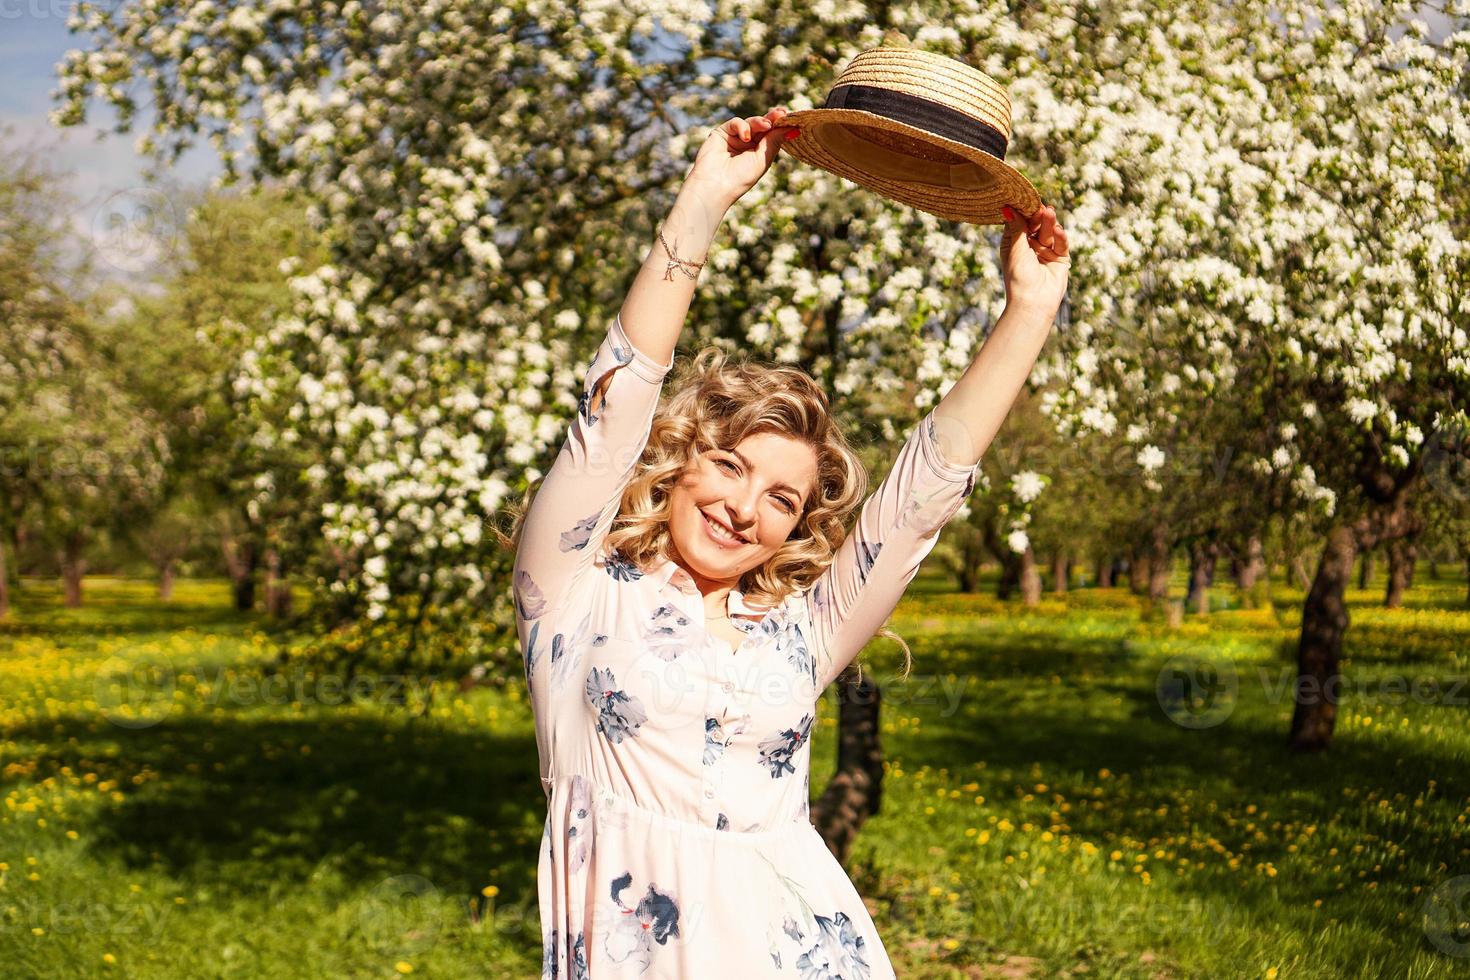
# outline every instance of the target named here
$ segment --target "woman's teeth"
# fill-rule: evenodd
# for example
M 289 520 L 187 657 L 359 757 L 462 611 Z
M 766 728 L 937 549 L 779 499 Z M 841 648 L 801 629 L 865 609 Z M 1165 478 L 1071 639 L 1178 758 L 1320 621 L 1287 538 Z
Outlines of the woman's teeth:
M 719 540 L 735 544 L 739 544 L 744 543 L 742 539 L 738 538 L 733 535 L 722 526 L 708 518 L 707 514 L 704 519 L 712 534 Z

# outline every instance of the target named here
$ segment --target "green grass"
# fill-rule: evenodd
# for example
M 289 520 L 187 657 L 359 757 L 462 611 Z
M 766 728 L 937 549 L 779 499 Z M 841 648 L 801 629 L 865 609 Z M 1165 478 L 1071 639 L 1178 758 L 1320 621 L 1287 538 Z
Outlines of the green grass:
M 1353 593 L 1345 698 L 1332 751 L 1307 758 L 1286 753 L 1292 639 L 1301 595 L 1278 586 L 1270 609 L 1225 609 L 1175 628 L 1144 620 L 1127 589 L 1078 591 L 1027 610 L 983 596 L 950 595 L 942 579 L 922 574 L 891 624 L 914 651 L 914 675 L 902 681 L 898 646 L 879 639 L 865 657 L 885 691 L 884 744 L 890 764 L 881 812 L 865 825 L 850 865 L 901 977 L 1449 977 L 1470 975 L 1470 934 L 1458 934 L 1461 956 L 1440 951 L 1425 929 L 1427 902 L 1470 871 L 1470 686 L 1451 686 L 1470 672 L 1463 578 L 1428 579 L 1422 572 L 1405 610 L 1381 610 L 1381 587 Z M 172 604 L 156 602 L 149 584 L 89 578 L 85 609 L 64 610 L 50 584 L 26 581 L 0 644 L 0 974 L 7 976 L 253 977 L 531 977 L 540 975 L 534 860 L 544 812 L 530 715 L 517 687 L 471 690 L 407 683 L 343 690 L 294 667 L 281 682 L 266 680 L 278 648 L 257 620 L 231 613 L 222 582 L 182 582 Z M 1158 678 L 1167 665 L 1215 670 L 1215 700 L 1161 704 Z M 833 766 L 834 706 L 829 692 L 814 749 L 814 794 Z M 1441 686 L 1395 696 L 1392 679 L 1437 678 Z

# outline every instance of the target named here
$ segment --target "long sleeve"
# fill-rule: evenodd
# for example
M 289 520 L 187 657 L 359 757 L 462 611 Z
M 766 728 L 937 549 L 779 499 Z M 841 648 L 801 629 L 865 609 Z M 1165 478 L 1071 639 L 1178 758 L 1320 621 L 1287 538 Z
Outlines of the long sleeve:
M 944 460 L 938 444 L 931 410 L 910 433 L 885 479 L 865 500 L 856 523 L 837 552 L 831 565 L 804 595 L 817 658 L 817 691 L 824 690 L 851 662 L 888 618 L 921 564 L 936 544 L 939 530 L 955 515 L 973 488 L 980 463 L 961 467 Z
M 616 315 L 589 366 L 577 409 L 565 441 L 527 511 L 513 569 L 513 587 L 518 618 L 525 624 L 559 608 L 576 576 L 591 565 L 615 519 L 622 494 L 645 447 L 664 378 L 673 364 L 660 364 L 632 345 Z

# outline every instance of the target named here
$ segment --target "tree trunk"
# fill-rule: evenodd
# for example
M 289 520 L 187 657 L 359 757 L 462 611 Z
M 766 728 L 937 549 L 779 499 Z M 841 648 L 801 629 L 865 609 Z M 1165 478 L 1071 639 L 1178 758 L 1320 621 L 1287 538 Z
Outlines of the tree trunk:
M 1428 572 L 1431 580 L 1439 581 L 1440 573 L 1437 562 L 1432 556 L 1428 561 Z
M 1098 560 L 1096 568 L 1096 588 L 1111 588 L 1113 584 L 1113 559 L 1111 555 L 1106 555 Z
M 258 560 L 253 539 L 248 534 L 238 538 L 225 534 L 221 540 L 223 554 L 232 584 L 232 589 L 236 610 L 249 611 L 254 608 L 255 594 L 255 572 Z
M 859 682 L 856 667 L 848 667 L 835 682 L 838 700 L 838 753 L 835 773 L 823 793 L 810 809 L 810 821 L 838 861 L 845 862 L 858 832 L 868 817 L 879 812 L 882 796 L 883 756 L 880 738 L 881 691 L 868 674 Z
M 1054 593 L 1063 594 L 1068 590 L 1069 582 L 1069 566 L 1068 557 L 1065 551 L 1059 550 L 1053 553 L 1053 567 L 1052 571 L 1054 583 L 1053 588 Z
M 977 534 L 962 534 L 959 549 L 959 565 L 956 575 L 961 593 L 978 593 L 981 573 L 983 569 L 984 559 L 984 536 Z
M 76 608 L 82 605 L 82 584 L 85 571 L 84 538 L 82 532 L 74 532 L 67 535 L 59 558 L 64 586 L 64 605 L 70 608 Z
M 1289 744 L 1293 751 L 1323 751 L 1329 746 L 1334 729 L 1337 701 L 1341 683 L 1339 665 L 1343 638 L 1350 622 L 1345 596 L 1356 552 L 1356 539 L 1350 526 L 1338 525 L 1329 532 L 1316 575 L 1304 606 L 1298 650 L 1298 674 Z
M 167 558 L 158 564 L 158 598 L 163 601 L 170 601 L 173 596 L 177 568 L 175 559 Z
M 0 619 L 4 619 L 9 615 L 10 607 L 9 574 L 6 551 L 6 544 L 3 534 L 0 534 Z
M 1298 677 L 1289 743 L 1294 751 L 1324 751 L 1330 743 L 1335 723 L 1337 698 L 1341 683 L 1339 668 L 1343 639 L 1349 624 L 1349 611 L 1344 597 L 1358 552 L 1405 538 L 1414 539 L 1423 529 L 1422 520 L 1406 506 L 1406 499 L 1401 491 L 1392 502 L 1383 502 L 1382 507 L 1361 517 L 1352 524 L 1332 527 L 1323 549 L 1316 578 L 1304 606 L 1298 653 Z
M 266 612 L 272 617 L 283 618 L 290 614 L 292 606 L 292 599 L 289 582 L 284 575 L 284 563 L 277 548 L 272 547 L 267 549 L 265 557 L 266 572 L 265 597 Z
M 1296 554 L 1291 561 L 1291 572 L 1297 587 L 1306 590 L 1311 586 L 1312 580 L 1306 569 L 1304 556 Z
M 1266 561 L 1262 540 L 1259 535 L 1251 535 L 1246 544 L 1245 555 L 1237 564 L 1236 581 L 1237 587 L 1247 608 L 1255 608 L 1263 602 L 1265 587 L 1269 585 L 1269 569 Z
M 1194 613 L 1203 614 L 1209 613 L 1208 590 L 1212 582 L 1214 567 L 1218 557 L 1219 549 L 1218 543 L 1198 541 L 1191 545 L 1191 567 L 1189 589 L 1185 600 L 1187 606 L 1192 605 Z
M 1470 556 L 1467 556 L 1465 563 L 1466 567 L 1467 588 L 1466 605 L 1470 607 Z
M 1150 602 L 1156 603 L 1161 602 L 1167 597 L 1170 574 L 1170 553 L 1167 527 L 1163 522 L 1159 522 L 1154 525 L 1150 539 L 1148 594 Z
M 1389 571 L 1384 603 L 1386 608 L 1398 608 L 1402 606 L 1404 592 L 1411 586 L 1413 567 L 1417 552 L 1417 542 L 1411 538 L 1401 538 L 1390 542 L 1388 548 Z
M 1135 552 L 1130 560 L 1129 575 L 1129 586 L 1132 593 L 1138 595 L 1146 595 L 1151 573 L 1147 554 L 1140 552 Z
M 1033 549 L 1028 545 L 1020 560 L 1020 586 L 1022 594 L 1023 604 L 1028 607 L 1034 607 L 1039 605 L 1042 591 L 1042 584 L 1041 577 L 1036 565 Z
M 1373 557 L 1371 551 L 1365 551 L 1361 557 L 1361 561 L 1357 588 L 1361 589 L 1367 589 L 1370 583 L 1373 573 Z
M 1014 591 L 1019 588 L 1021 577 L 1021 562 L 1019 556 L 1015 556 L 1002 561 L 1000 577 L 997 584 L 996 597 L 1001 600 L 1007 600 Z

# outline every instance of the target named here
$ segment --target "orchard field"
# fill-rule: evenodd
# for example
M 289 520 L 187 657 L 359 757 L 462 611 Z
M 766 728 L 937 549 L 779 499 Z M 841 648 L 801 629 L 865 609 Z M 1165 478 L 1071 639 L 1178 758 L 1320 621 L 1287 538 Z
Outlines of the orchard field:
M 1450 914 L 1470 893 L 1470 738 L 1463 578 L 1421 579 L 1401 610 L 1380 609 L 1381 587 L 1348 591 L 1353 613 L 1338 734 L 1329 754 L 1296 756 L 1283 751 L 1300 593 L 1274 581 L 1271 608 L 1241 609 L 1229 588 L 1216 590 L 1216 610 L 1173 627 L 1146 619 L 1128 589 L 1077 589 L 1027 609 L 964 593 L 926 568 L 891 623 L 914 649 L 915 672 L 903 682 L 897 645 L 879 640 L 864 655 L 883 688 L 887 774 L 881 811 L 864 825 L 849 866 L 902 977 L 1457 977 L 1470 970 L 1470 937 Z M 6 977 L 536 977 L 541 966 L 533 865 L 543 816 L 532 724 L 522 690 L 383 680 L 346 685 L 281 666 L 276 655 L 292 638 L 265 631 L 265 620 L 227 611 L 226 582 L 184 581 L 169 604 L 142 583 L 89 578 L 87 608 L 66 609 L 52 583 L 23 581 L 14 620 L 0 628 L 0 957 Z M 813 771 L 824 779 L 834 764 L 835 705 L 827 692 Z

